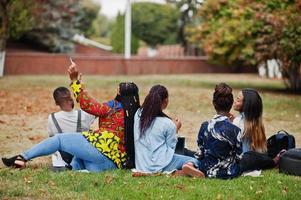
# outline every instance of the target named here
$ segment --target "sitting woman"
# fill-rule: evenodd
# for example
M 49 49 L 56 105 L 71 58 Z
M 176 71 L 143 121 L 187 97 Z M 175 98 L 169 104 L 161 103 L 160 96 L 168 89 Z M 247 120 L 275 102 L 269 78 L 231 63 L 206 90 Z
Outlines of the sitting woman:
M 177 170 L 177 174 L 186 175 L 196 177 L 204 177 L 203 173 L 197 169 L 198 165 L 198 161 L 194 158 L 175 154 L 175 149 L 177 141 L 176 132 L 182 126 L 179 120 L 171 121 L 173 120 L 162 111 L 168 106 L 168 91 L 164 86 L 158 85 L 154 85 L 151 89 L 146 97 L 144 102 L 140 109 L 136 112 L 134 120 L 134 133 L 135 157 L 136 171 L 148 174 L 163 172 L 173 172 Z
M 215 91 L 213 95 L 213 105 L 215 109 L 217 114 L 210 120 L 202 124 L 198 136 L 198 150 L 195 156 L 199 159 L 200 163 L 200 169 L 207 177 L 212 178 L 224 178 L 222 179 L 232 178 L 240 175 L 239 161 L 241 157 L 242 153 L 241 133 L 239 128 L 232 124 L 229 118 L 230 114 L 229 113 L 233 103 L 233 96 L 231 87 L 224 83 L 220 83 L 215 87 Z
M 240 112 L 239 116 L 234 119 L 233 123 L 241 129 L 242 133 L 243 153 L 250 151 L 255 151 L 260 153 L 264 153 L 267 151 L 266 142 L 266 138 L 265 131 L 262 119 L 262 115 L 263 109 L 262 100 L 258 92 L 252 89 L 244 89 L 240 91 L 233 105 L 233 109 Z
M 120 83 L 116 98 L 108 102 L 103 103 L 99 103 L 88 95 L 87 91 L 83 89 L 83 86 L 80 80 L 78 80 L 78 72 L 74 63 L 69 68 L 69 75 L 72 82 L 71 85 L 72 90 L 82 110 L 99 117 L 99 130 L 79 133 L 74 133 L 58 134 L 45 140 L 26 151 L 22 154 L 9 158 L 2 158 L 4 165 L 20 168 L 25 167 L 26 162 L 34 158 L 51 154 L 59 150 L 72 154 L 74 156 L 71 164 L 72 170 L 81 170 L 85 169 L 90 171 L 97 172 L 110 169 L 121 168 L 129 161 L 127 154 L 131 156 L 134 150 L 133 145 L 133 121 L 134 115 L 139 106 L 138 87 L 133 83 Z M 134 157 L 130 157 L 132 161 Z
M 240 91 L 233 105 L 233 109 L 240 112 L 239 116 L 234 119 L 233 123 L 241 129 L 242 135 L 242 143 L 243 151 L 244 155 L 241 161 L 241 168 L 242 172 L 247 171 L 259 169 L 266 169 L 275 167 L 278 163 L 280 154 L 273 159 L 267 156 L 266 151 L 267 153 L 266 139 L 265 130 L 262 119 L 263 107 L 262 100 L 259 94 L 256 90 L 252 89 L 244 89 Z

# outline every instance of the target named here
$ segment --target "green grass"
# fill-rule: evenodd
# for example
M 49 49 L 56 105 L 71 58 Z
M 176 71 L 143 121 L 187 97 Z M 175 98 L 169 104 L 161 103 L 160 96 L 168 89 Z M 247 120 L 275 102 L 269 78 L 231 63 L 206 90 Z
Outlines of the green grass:
M 299 199 L 301 192 L 301 178 L 280 174 L 276 170 L 264 171 L 262 178 L 242 177 L 231 180 L 203 179 L 195 179 L 184 177 L 171 177 L 163 176 L 153 177 L 133 178 L 130 172 L 125 170 L 108 171 L 103 173 L 91 174 L 72 172 L 53 173 L 46 168 L 50 165 L 50 158 L 37 158 L 29 164 L 29 168 L 22 170 L 7 169 L 0 165 L 0 199 Z M 263 117 L 267 135 L 271 135 L 280 129 L 284 129 L 293 134 L 299 148 L 301 140 L 301 96 L 283 92 L 284 86 L 281 80 L 273 80 L 261 79 L 254 75 L 222 74 L 201 74 L 197 75 L 171 75 L 167 76 L 159 75 L 131 76 L 83 76 L 85 84 L 91 94 L 98 99 L 105 100 L 115 97 L 117 84 L 122 81 L 133 81 L 137 83 L 141 92 L 141 102 L 145 95 L 153 84 L 163 84 L 169 89 L 170 101 L 167 112 L 172 116 L 177 116 L 181 119 L 183 124 L 180 134 L 186 137 L 186 143 L 189 148 L 196 149 L 195 139 L 201 122 L 209 119 L 215 114 L 211 103 L 214 86 L 219 82 L 227 82 L 234 88 L 233 92 L 235 97 L 241 88 L 249 87 L 259 90 L 262 96 L 264 107 L 264 113 Z M 69 82 L 67 76 L 52 76 L 7 76 L 0 79 L 0 157 L 13 155 L 19 153 L 47 137 L 46 126 L 48 114 L 56 110 L 51 94 L 54 88 L 60 86 L 68 86 Z
M 226 82 L 236 89 L 245 88 L 254 88 L 265 91 L 268 90 L 283 90 L 284 88 L 282 81 L 278 81 L 258 78 L 257 76 L 252 75 L 230 74 L 213 74 L 215 75 L 207 74 L 200 75 L 152 75 L 130 76 L 99 76 L 91 75 L 83 77 L 84 81 L 89 85 L 89 88 L 97 88 L 103 86 L 117 86 L 118 82 L 129 81 L 135 81 L 140 86 L 157 84 L 158 83 L 166 85 L 174 85 L 182 87 L 205 88 L 211 88 L 215 86 L 218 82 Z M 3 79 L 0 79 L 0 84 L 5 82 L 5 86 L 1 84 L 0 87 L 6 87 L 11 87 L 20 86 L 20 82 L 16 81 L 16 79 L 20 79 L 27 84 L 22 86 L 43 86 L 47 87 L 51 86 L 55 86 L 59 83 L 65 85 L 69 83 L 69 81 L 66 76 L 46 75 L 48 76 L 43 75 L 41 76 L 8 76 Z
M 26 169 L 21 171 L 5 169 L 0 170 L 0 196 L 4 199 L 16 198 L 27 199 L 125 199 L 296 199 L 300 198 L 301 184 L 300 185 L 301 178 L 280 174 L 273 170 L 264 172 L 262 177 L 242 177 L 231 180 L 203 179 L 195 179 L 184 177 L 171 177 L 166 175 L 154 177 L 132 178 L 130 171 L 122 170 L 109 171 L 102 173 L 90 173 L 90 174 L 75 172 L 68 172 L 54 173 L 45 168 L 34 169 Z

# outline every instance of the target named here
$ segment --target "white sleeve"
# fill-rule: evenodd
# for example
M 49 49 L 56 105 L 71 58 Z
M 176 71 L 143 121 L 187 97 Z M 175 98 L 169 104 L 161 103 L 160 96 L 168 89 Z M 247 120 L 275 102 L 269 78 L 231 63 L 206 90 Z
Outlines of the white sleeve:
M 82 120 L 82 124 L 83 122 L 86 127 L 90 127 L 96 118 L 96 116 L 90 114 L 82 110 L 81 111 L 84 116 L 84 120 Z
M 233 124 L 239 128 L 241 129 L 241 135 L 244 131 L 244 121 L 242 117 L 240 116 L 237 117 L 233 120 Z
M 51 115 L 49 115 L 48 120 L 47 130 L 49 135 L 49 137 L 51 137 L 55 135 L 56 131 L 54 129 L 54 125 L 53 121 L 51 117 Z
M 239 117 L 235 117 L 232 123 L 236 126 L 239 127 Z

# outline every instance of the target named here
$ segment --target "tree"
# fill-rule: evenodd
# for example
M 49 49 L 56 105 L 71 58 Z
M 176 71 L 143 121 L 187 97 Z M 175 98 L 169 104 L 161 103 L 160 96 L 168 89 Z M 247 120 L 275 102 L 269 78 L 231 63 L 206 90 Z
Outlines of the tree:
M 111 39 L 112 51 L 116 53 L 124 53 L 124 44 L 125 38 L 124 40 L 125 35 L 124 20 L 124 15 L 118 14 L 116 18 L 116 21 L 113 26 L 112 30 Z M 131 53 L 134 54 L 136 53 L 138 48 L 139 48 L 139 41 L 132 33 L 131 40 Z
M 81 0 L 80 3 L 80 5 L 81 9 L 80 9 L 78 14 L 79 18 L 78 26 L 75 28 L 78 28 L 80 32 L 82 32 L 85 36 L 89 37 L 93 35 L 94 34 L 93 23 L 97 18 L 99 14 L 100 9 L 101 9 L 99 5 L 97 5 L 90 0 Z
M 154 47 L 158 44 L 169 43 L 175 43 L 177 38 L 178 22 L 178 18 L 179 14 L 177 10 L 170 5 L 164 5 L 153 3 L 142 2 L 140 3 L 132 3 L 132 28 L 134 35 L 145 42 L 150 46 Z
M 301 78 L 300 74 L 301 54 L 301 40 L 299 36 L 301 33 L 301 20 L 300 15 L 301 7 L 300 0 L 264 0 L 260 1 L 254 0 L 212 0 L 205 2 L 199 12 L 202 22 L 194 28 L 190 38 L 193 42 L 198 43 L 200 47 L 204 50 L 211 60 L 228 65 L 240 66 L 242 64 L 252 65 L 256 66 L 260 63 L 272 59 L 280 60 L 282 64 L 282 73 L 285 81 L 290 89 L 297 91 L 301 91 Z
M 74 49 L 74 44 L 72 40 L 73 36 L 77 33 L 83 33 L 89 36 L 91 32 L 92 23 L 97 16 L 99 11 L 100 7 L 96 5 L 90 0 L 71 0 L 65 1 L 47 0 L 36 0 L 38 7 L 34 13 L 36 21 L 34 28 L 30 32 L 26 33 L 24 39 L 28 41 L 32 44 L 38 45 L 48 51 L 53 52 L 72 52 Z
M 301 92 L 301 37 L 300 39 L 301 31 L 301 0 L 266 0 L 266 10 L 270 12 L 265 12 L 261 14 L 258 14 L 257 18 L 264 22 L 264 29 L 260 30 L 261 37 L 257 39 L 256 48 L 256 54 L 257 60 L 264 60 L 267 58 L 275 58 L 280 60 L 282 64 L 282 74 L 285 82 L 288 87 L 292 90 Z
M 1 51 L 5 50 L 6 44 L 7 39 L 12 38 L 16 39 L 20 37 L 23 33 L 31 29 L 34 23 L 33 17 L 31 15 L 31 10 L 33 6 L 34 5 L 32 1 L 10 0 L 1 0 L 0 3 L 0 19 L 1 23 L 0 30 L 0 51 Z
M 0 19 L 1 23 L 0 28 L 0 76 L 3 76 L 4 65 L 5 53 L 6 43 L 9 38 L 13 38 L 16 39 L 20 37 L 23 33 L 31 29 L 34 23 L 34 21 L 31 15 L 31 10 L 34 4 L 31 0 L 26 1 L 18 0 L 0 0 Z
M 112 27 L 113 24 L 111 20 L 106 17 L 106 16 L 102 14 L 98 14 L 97 18 L 94 20 L 92 24 L 93 34 L 94 37 L 109 37 L 110 33 L 111 33 Z
M 189 43 L 187 35 L 187 29 L 191 26 L 197 21 L 196 16 L 197 18 L 197 9 L 202 5 L 203 1 L 204 0 L 167 0 L 167 2 L 176 5 L 177 9 L 178 9 L 180 14 L 179 19 L 178 38 L 179 42 L 181 43 L 184 48 L 185 54 L 188 54 Z
M 53 0 L 37 0 L 38 7 L 34 15 L 36 22 L 34 28 L 30 32 L 26 33 L 24 39 L 28 41 L 32 44 L 39 46 L 51 52 L 69 52 L 74 49 L 74 45 L 72 41 L 73 35 L 78 32 L 77 27 L 79 27 L 81 18 L 79 14 L 81 7 L 78 0 L 59 1 Z

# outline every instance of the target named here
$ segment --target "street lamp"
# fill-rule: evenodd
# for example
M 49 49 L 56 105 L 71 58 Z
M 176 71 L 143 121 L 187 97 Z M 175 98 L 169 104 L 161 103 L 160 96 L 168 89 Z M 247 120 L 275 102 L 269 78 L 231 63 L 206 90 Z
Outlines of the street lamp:
M 126 10 L 125 17 L 125 51 L 124 55 L 125 59 L 129 59 L 131 56 L 131 0 L 127 0 Z

